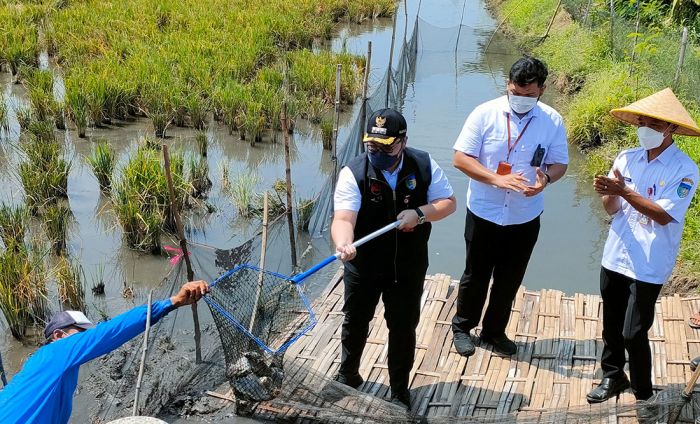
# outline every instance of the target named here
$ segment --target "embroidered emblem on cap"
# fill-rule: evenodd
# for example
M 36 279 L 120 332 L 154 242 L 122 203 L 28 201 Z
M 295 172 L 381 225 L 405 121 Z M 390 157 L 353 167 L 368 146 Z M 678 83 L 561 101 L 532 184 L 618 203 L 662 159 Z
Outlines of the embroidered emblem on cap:
M 406 186 L 409 190 L 413 190 L 416 188 L 417 182 L 414 174 L 411 174 L 406 181 Z
M 381 116 L 377 116 L 375 120 L 375 122 L 376 126 L 381 128 L 382 126 L 383 128 L 386 123 L 386 118 Z
M 680 198 L 684 198 L 688 196 L 691 190 L 694 183 L 692 179 L 688 178 L 683 178 L 680 183 L 677 189 L 677 194 Z

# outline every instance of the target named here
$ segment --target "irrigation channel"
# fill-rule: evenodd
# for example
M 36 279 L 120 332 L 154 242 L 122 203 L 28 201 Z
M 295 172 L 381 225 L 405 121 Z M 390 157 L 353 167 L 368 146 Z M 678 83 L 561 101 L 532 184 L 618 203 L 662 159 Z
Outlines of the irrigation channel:
M 447 173 L 458 197 L 458 212 L 434 227 L 430 243 L 430 273 L 446 273 L 458 279 L 462 271 L 464 258 L 463 226 L 467 178 L 452 167 L 452 145 L 468 113 L 477 105 L 503 93 L 509 67 L 520 55 L 512 41 L 494 32 L 497 25 L 482 1 L 432 0 L 422 4 L 421 20 L 436 27 L 422 33 L 414 82 L 409 82 L 403 109 L 409 125 L 409 144 L 430 152 Z M 144 119 L 118 127 L 88 131 L 87 139 L 79 139 L 73 131 L 62 132 L 72 164 L 68 187 L 68 196 L 73 215 L 67 244 L 72 256 L 79 259 L 85 272 L 88 312 L 93 318 L 108 317 L 144 301 L 149 288 L 160 282 L 171 266 L 165 257 L 134 253 L 123 245 L 121 231 L 97 182 L 84 158 L 92 152 L 96 139 L 106 139 L 115 149 L 118 169 L 136 149 L 136 139 L 151 131 L 150 123 Z M 574 147 L 570 151 L 571 161 L 567 177 L 546 190 L 546 205 L 540 237 L 524 282 L 529 289 L 555 288 L 568 292 L 597 293 L 599 264 L 607 226 L 599 202 L 588 182 L 580 180 L 576 175 L 583 156 Z M 222 249 L 232 248 L 249 239 L 259 224 L 259 220 L 238 218 L 229 199 L 222 191 L 221 163 L 228 168 L 232 179 L 246 170 L 258 173 L 258 189 L 269 188 L 276 180 L 284 179 L 284 145 L 267 141 L 252 146 L 229 135 L 226 128 L 214 125 L 208 130 L 209 146 L 208 162 L 213 186 L 207 200 L 215 212 L 191 217 L 186 234 L 190 241 Z M 330 154 L 322 149 L 319 126 L 298 122 L 292 145 L 292 175 L 298 198 L 310 198 L 320 191 L 332 171 Z M 388 65 L 392 30 L 392 20 L 382 20 L 364 25 L 348 24 L 343 26 L 330 44 L 330 49 L 365 55 L 368 41 L 373 43 L 370 83 L 376 84 Z M 0 201 L 21 202 L 22 187 L 14 170 L 19 159 L 14 144 L 19 136 L 15 117 L 11 135 L 0 143 Z M 19 344 L 7 333 L 0 336 L 0 346 L 6 371 L 11 377 L 35 347 Z M 300 232 L 299 252 L 307 251 L 299 263 L 303 269 L 332 251 L 328 238 L 313 239 Z M 419 0 L 409 0 L 400 5 L 396 20 L 397 40 L 412 29 Z M 169 143 L 186 151 L 196 151 L 195 131 L 174 127 L 168 130 Z M 9 74 L 1 74 L 0 82 L 10 102 L 22 102 L 26 95 L 21 86 L 12 84 Z M 358 111 L 359 103 L 341 114 L 339 140 L 343 140 Z M 311 294 L 322 291 L 332 269 L 308 282 Z M 458 26 L 463 13 L 459 47 L 439 29 Z M 89 288 L 100 278 L 106 283 L 106 296 L 93 297 Z M 88 408 L 76 404 L 73 422 L 86 422 Z M 288 249 L 287 244 L 272 241 L 268 250 L 274 258 L 285 252 L 273 251 Z M 125 286 L 133 287 L 136 296 L 127 300 L 121 295 Z M 556 106 L 557 96 L 551 88 L 543 100 Z M 265 268 L 273 270 L 287 262 L 270 260 Z M 421 44 L 432 45 L 431 49 L 421 50 Z

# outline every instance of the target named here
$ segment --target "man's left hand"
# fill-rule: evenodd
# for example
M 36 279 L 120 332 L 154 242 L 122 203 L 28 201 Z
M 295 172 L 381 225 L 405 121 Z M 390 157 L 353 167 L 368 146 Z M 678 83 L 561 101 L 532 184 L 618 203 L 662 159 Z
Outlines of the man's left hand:
M 536 179 L 535 184 L 531 186 L 527 186 L 527 189 L 522 193 L 527 197 L 531 197 L 536 195 L 543 191 L 547 184 L 547 177 L 543 171 L 539 168 L 537 168 L 536 173 Z
M 418 225 L 419 217 L 417 213 L 414 209 L 407 209 L 398 214 L 397 219 L 401 221 L 400 225 L 398 226 L 398 230 L 406 232 L 410 232 Z

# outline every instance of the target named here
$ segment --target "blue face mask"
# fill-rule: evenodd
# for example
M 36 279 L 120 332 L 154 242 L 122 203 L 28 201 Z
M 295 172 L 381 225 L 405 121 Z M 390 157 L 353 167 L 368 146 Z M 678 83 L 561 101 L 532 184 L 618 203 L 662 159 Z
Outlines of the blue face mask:
M 381 151 L 377 151 L 373 152 L 368 150 L 368 157 L 371 164 L 375 167 L 380 170 L 386 170 L 392 167 L 400 159 L 401 153 L 396 156 L 390 155 L 386 153 Z

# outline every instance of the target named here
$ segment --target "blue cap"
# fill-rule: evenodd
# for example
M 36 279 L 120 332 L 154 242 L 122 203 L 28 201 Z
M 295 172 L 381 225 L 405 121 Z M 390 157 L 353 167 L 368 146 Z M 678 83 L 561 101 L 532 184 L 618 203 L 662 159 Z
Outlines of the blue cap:
M 46 326 L 44 332 L 45 339 L 49 339 L 54 331 L 58 329 L 62 329 L 70 326 L 74 326 L 79 328 L 86 329 L 93 328 L 94 324 L 80 311 L 63 311 L 54 315 Z

